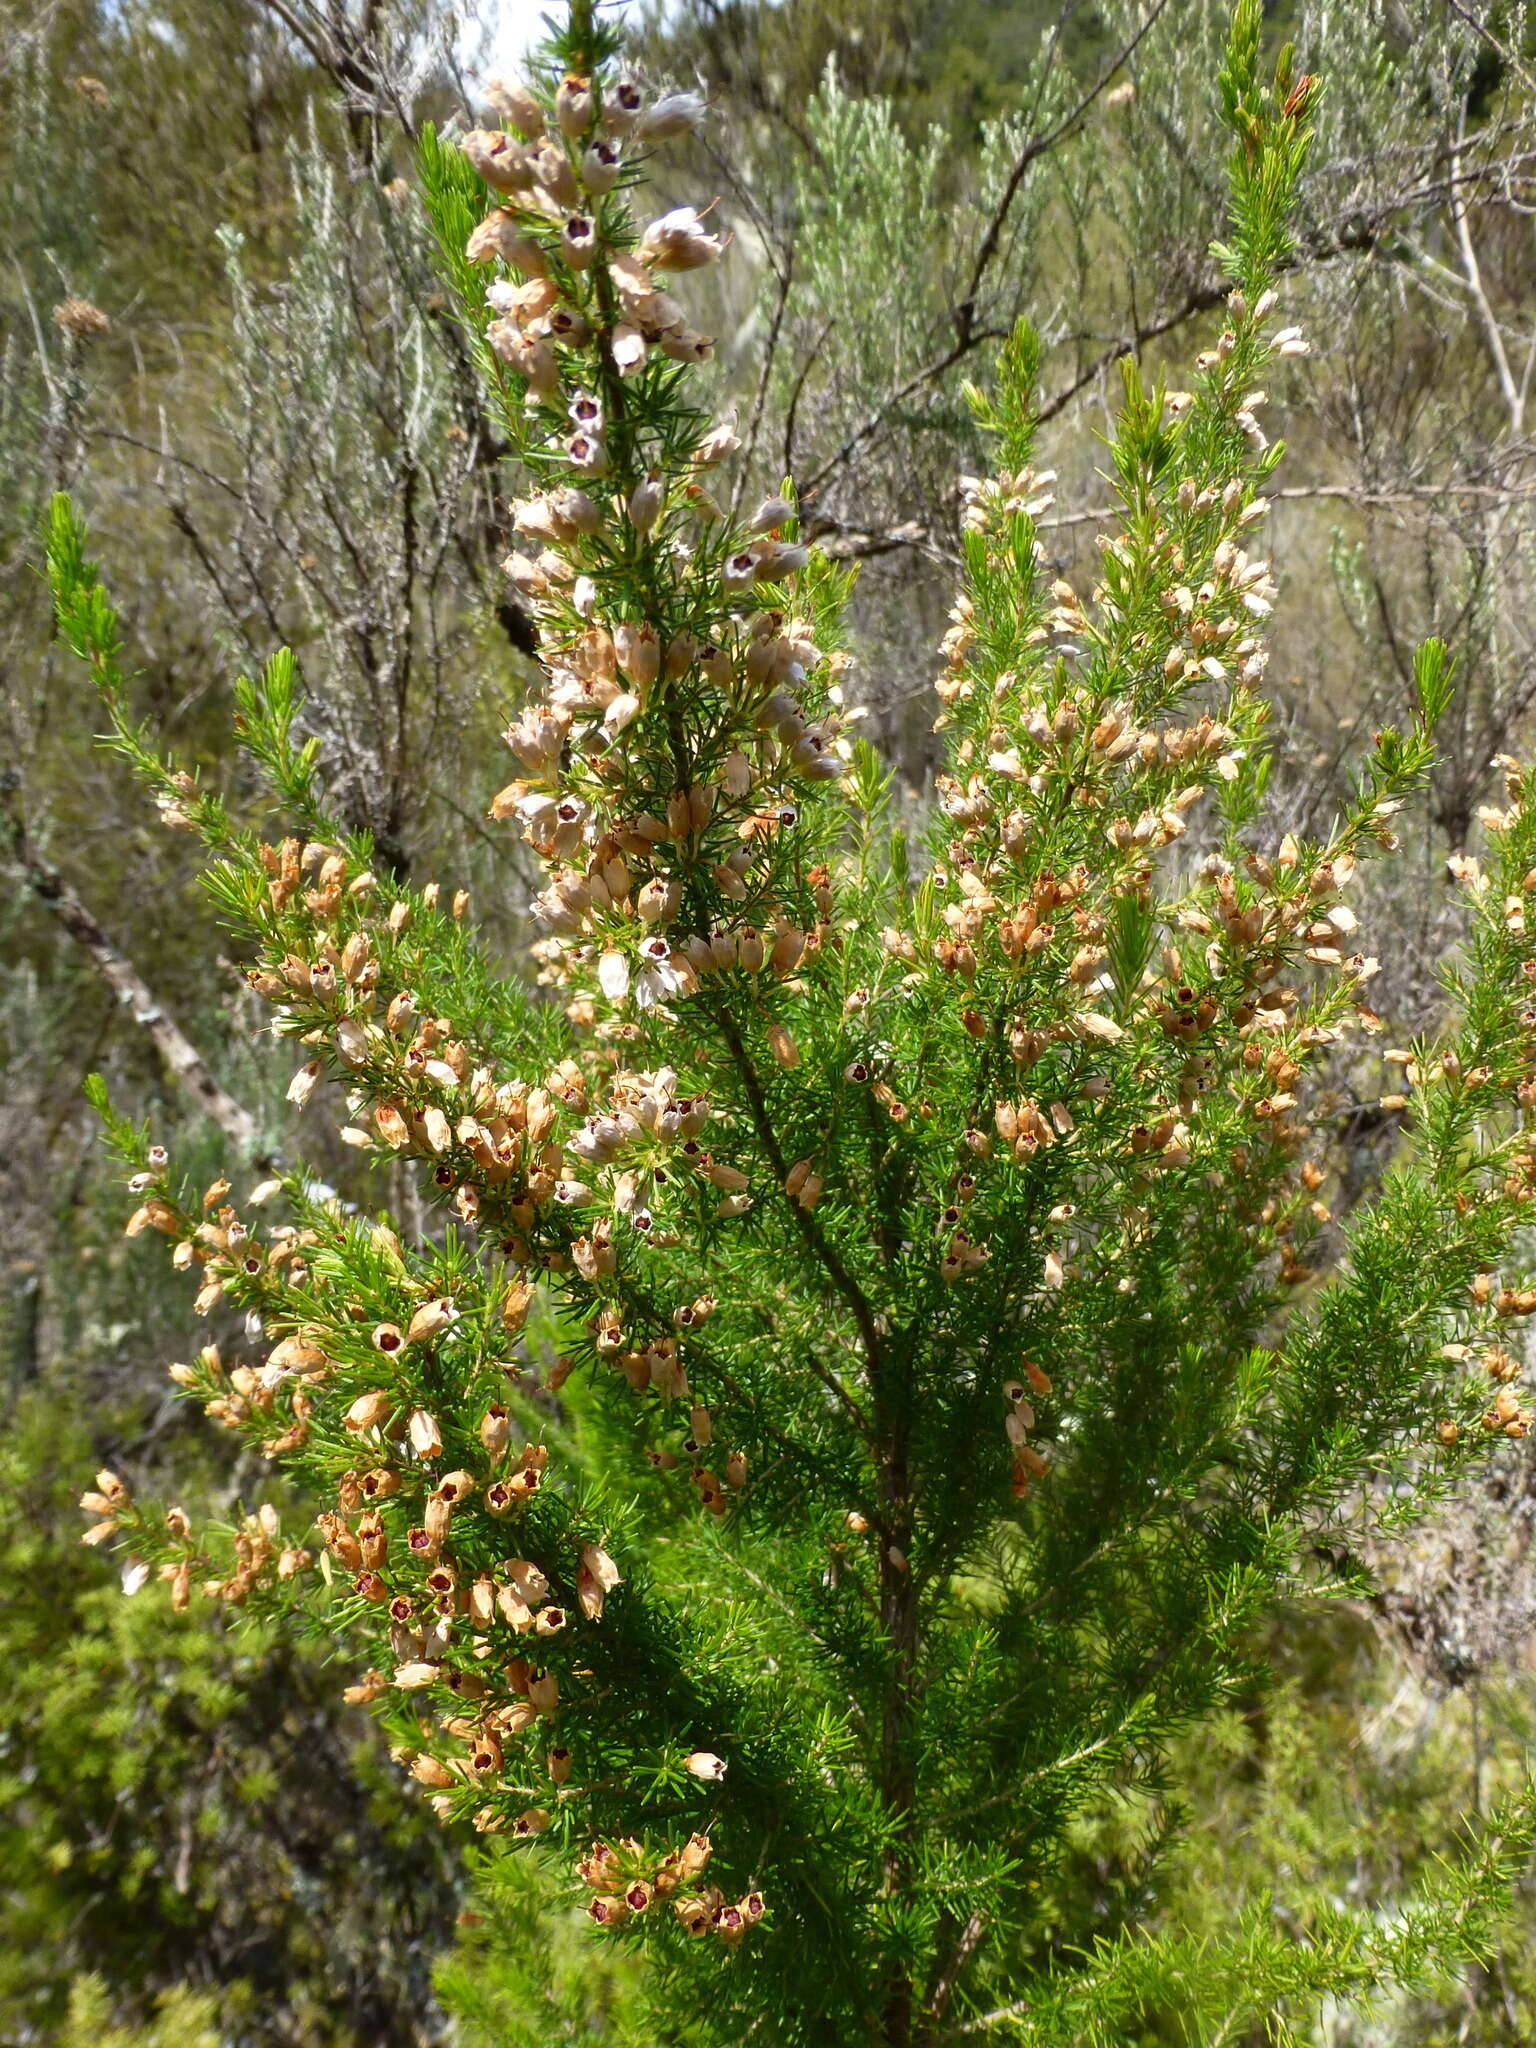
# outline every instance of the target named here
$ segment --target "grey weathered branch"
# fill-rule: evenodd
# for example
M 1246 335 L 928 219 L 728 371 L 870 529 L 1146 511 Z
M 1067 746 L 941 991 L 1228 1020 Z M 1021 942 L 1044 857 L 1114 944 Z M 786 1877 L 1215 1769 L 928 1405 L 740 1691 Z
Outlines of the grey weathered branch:
M 852 528 L 830 519 L 810 518 L 803 528 L 804 538 L 815 543 L 821 552 L 833 559 L 865 559 L 911 549 L 957 570 L 962 566 L 961 558 L 955 550 L 939 545 L 921 522 L 915 520 L 873 531 Z
M 222 1087 L 201 1055 L 153 993 L 131 960 L 120 950 L 71 885 L 45 857 L 28 832 L 15 784 L 5 790 L 12 856 L 35 896 L 52 914 L 90 962 L 91 966 L 149 1037 L 170 1076 L 192 1100 L 238 1146 L 249 1148 L 259 1132 L 256 1117 Z
M 1353 483 L 1321 484 L 1281 487 L 1266 494 L 1272 502 L 1335 500 L 1376 508 L 1412 503 L 1429 504 L 1450 500 L 1466 499 L 1504 503 L 1536 497 L 1536 484 L 1486 485 L 1453 478 L 1439 483 L 1405 484 L 1379 488 Z M 1042 518 L 1036 523 L 1041 531 L 1091 524 L 1101 525 L 1117 516 L 1117 508 L 1106 503 Z

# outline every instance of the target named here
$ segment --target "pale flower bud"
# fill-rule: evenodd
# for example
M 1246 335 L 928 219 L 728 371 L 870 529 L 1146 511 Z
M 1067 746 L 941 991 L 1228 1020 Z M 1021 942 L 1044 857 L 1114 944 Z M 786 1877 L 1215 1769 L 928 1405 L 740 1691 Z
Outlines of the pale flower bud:
M 618 1003 L 623 1001 L 628 993 L 630 973 L 628 962 L 622 954 L 610 948 L 601 955 L 598 965 L 598 982 L 605 996 L 612 1002 Z
M 776 528 L 795 516 L 795 508 L 782 496 L 776 495 L 764 498 L 748 522 L 748 530 L 754 533 L 764 533 Z
M 596 226 L 589 216 L 577 214 L 567 218 L 562 229 L 562 252 L 567 262 L 573 269 L 582 270 L 591 266 L 597 251 Z
M 531 395 L 538 398 L 554 398 L 559 392 L 559 365 L 553 349 L 547 341 L 525 335 L 514 319 L 501 319 L 492 323 L 485 336 L 493 350 L 526 380 Z
M 622 1581 L 622 1576 L 610 1555 L 601 1546 L 586 1546 L 582 1553 L 582 1565 L 587 1569 L 604 1592 L 613 1591 Z
M 805 934 L 796 927 L 786 925 L 777 932 L 769 963 L 775 972 L 789 973 L 797 966 L 805 948 Z
M 388 1422 L 394 1411 L 394 1399 L 385 1392 L 377 1391 L 364 1394 L 356 1398 L 350 1406 L 344 1418 L 344 1427 L 349 1433 L 359 1434 Z
M 613 634 L 614 652 L 620 670 L 643 693 L 655 680 L 660 668 L 660 652 L 659 641 L 655 628 L 647 622 L 639 623 L 625 621 L 616 626 Z
M 588 1565 L 584 1561 L 577 1574 L 577 1595 L 583 1614 L 587 1620 L 596 1622 L 601 1619 L 605 1601 L 605 1589 Z
M 415 1343 L 433 1337 L 452 1325 L 458 1318 L 458 1312 L 450 1299 L 443 1297 L 426 1304 L 415 1313 L 406 1333 L 408 1342 Z
M 809 558 L 809 549 L 805 545 L 774 540 L 766 540 L 758 543 L 756 550 L 756 574 L 759 580 L 780 581 L 804 567 Z
M 637 252 L 640 261 L 653 269 L 685 270 L 700 267 L 718 258 L 724 246 L 719 238 L 706 231 L 696 210 L 687 205 L 673 209 L 654 221 L 646 228 Z
M 546 140 L 538 149 L 528 153 L 531 174 L 541 189 L 540 203 L 553 202 L 554 206 L 575 210 L 579 204 L 580 192 L 574 172 L 563 149 L 550 140 Z
M 513 316 L 525 328 L 550 314 L 558 302 L 558 288 L 548 277 L 534 277 L 521 284 L 515 284 L 509 279 L 496 279 L 486 288 L 485 301 L 490 309 L 499 314 Z
M 484 263 L 499 260 L 516 269 L 528 280 L 547 278 L 547 264 L 540 246 L 519 225 L 514 216 L 505 209 L 497 208 L 487 215 L 471 233 L 466 242 L 466 258 L 473 263 Z
M 643 921 L 652 925 L 669 923 L 677 914 L 681 900 L 681 885 L 678 881 L 653 878 L 639 890 L 635 907 Z
M 286 1092 L 287 1100 L 301 1109 L 306 1106 L 313 1093 L 322 1072 L 322 1061 L 312 1060 L 297 1071 L 290 1082 Z
M 460 148 L 478 174 L 497 191 L 510 194 L 529 192 L 533 181 L 528 155 L 521 144 L 502 130 L 471 130 L 461 138 Z
M 720 422 L 706 435 L 693 452 L 692 459 L 695 464 L 703 466 L 714 464 L 740 449 L 741 441 L 731 422 Z
M 606 445 L 601 436 L 582 431 L 571 436 L 565 444 L 566 454 L 573 467 L 584 475 L 595 477 L 604 475 L 609 467 Z
M 781 1023 L 773 1022 L 768 1029 L 768 1041 L 771 1053 L 779 1066 L 787 1070 L 797 1067 L 800 1059 L 798 1046 L 791 1032 Z
M 657 344 L 663 353 L 673 360 L 686 363 L 700 364 L 713 359 L 714 343 L 712 338 L 692 329 L 674 325 L 663 329 L 657 337 Z M 723 516 L 717 506 L 714 516 Z
M 602 722 L 603 729 L 611 739 L 616 737 L 630 724 L 641 708 L 640 699 L 633 694 L 621 692 L 611 700 L 605 710 Z
M 631 374 L 644 365 L 647 348 L 645 339 L 639 328 L 630 322 L 619 322 L 612 331 L 609 343 L 614 362 L 621 375 Z
M 707 105 L 700 94 L 687 90 L 677 90 L 666 93 L 640 114 L 634 123 L 634 132 L 641 141 L 650 142 L 666 140 L 695 130 L 701 125 Z
M 530 1677 L 527 1690 L 529 1699 L 540 1713 L 551 1714 L 557 1709 L 560 1694 L 558 1679 L 555 1673 L 546 1671 Z
M 618 149 L 610 142 L 600 141 L 588 147 L 583 156 L 581 170 L 582 181 L 588 192 L 596 196 L 602 196 L 611 190 L 618 179 L 622 160 Z
M 658 471 L 652 470 L 632 491 L 628 504 L 629 519 L 638 533 L 647 534 L 654 526 L 665 501 L 666 483 Z
M 509 1562 L 504 1571 L 508 1584 L 527 1607 L 532 1608 L 547 1599 L 550 1589 L 547 1577 L 537 1566 L 526 1560 L 517 1559 Z
M 443 1445 L 437 1421 L 425 1410 L 417 1409 L 412 1412 L 409 1420 L 408 1431 L 410 1442 L 418 1457 L 425 1461 L 441 1456 Z
M 552 512 L 578 534 L 591 535 L 600 532 L 605 522 L 603 511 L 587 492 L 573 486 L 566 486 L 552 493 L 549 501 Z
M 523 81 L 494 76 L 484 82 L 484 96 L 499 116 L 530 142 L 541 141 L 546 131 L 546 122 L 543 109 L 530 88 Z
M 556 118 L 563 133 L 572 138 L 581 135 L 592 122 L 594 107 L 590 81 L 585 78 L 567 75 L 562 81 L 556 92 L 555 105 Z
M 644 96 L 638 84 L 628 79 L 618 81 L 605 96 L 603 120 L 605 129 L 612 134 L 628 134 L 634 127 L 644 103 Z

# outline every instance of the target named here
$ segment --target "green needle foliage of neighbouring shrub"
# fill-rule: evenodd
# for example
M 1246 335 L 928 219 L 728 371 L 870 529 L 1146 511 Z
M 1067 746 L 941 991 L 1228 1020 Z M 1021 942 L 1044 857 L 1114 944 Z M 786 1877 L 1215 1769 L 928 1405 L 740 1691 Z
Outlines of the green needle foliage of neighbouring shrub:
M 165 1589 L 129 1566 L 127 1599 L 75 1544 L 74 1492 L 58 1454 L 59 1437 L 113 1436 L 143 1459 L 170 1455 L 139 1411 L 69 1396 L 57 1372 L 10 1407 L 0 1457 L 0 1564 L 10 1591 L 0 1610 L 0 1853 L 7 1876 L 0 1902 L 0 2042 L 118 2040 L 106 2021 L 145 2021 L 144 2048 L 199 2048 L 206 2037 L 236 2048 L 415 2041 L 433 1959 L 453 1919 L 452 1870 L 443 1849 L 393 1793 L 388 1765 L 363 1726 L 335 1715 L 333 1675 L 319 1654 L 275 1630 L 208 1626 L 202 1614 L 173 1615 Z M 217 1498 L 217 1475 L 193 1466 L 183 1443 L 181 1475 L 189 1501 Z
M 165 1237 L 202 1313 L 240 1311 L 243 1336 L 171 1371 L 306 1502 L 288 1521 L 267 1501 L 220 1528 L 148 1505 L 116 1470 L 87 1492 L 88 1536 L 159 1573 L 179 1610 L 203 1598 L 331 1639 L 436 1811 L 494 1840 L 488 1908 L 526 1931 L 502 2036 L 684 2040 L 1125 2042 L 1154 2008 L 1201 2040 L 1418 1977 L 1473 1953 L 1524 1859 L 1532 1827 L 1515 1806 L 1385 1920 L 1331 1906 L 1298 1935 L 1256 1897 L 1223 1929 L 1060 1939 L 1052 1884 L 1079 1820 L 1113 1787 L 1156 1785 L 1171 1744 L 1253 1682 L 1254 1625 L 1278 1599 L 1337 1590 L 1353 1522 L 1419 1513 L 1491 1435 L 1525 1432 L 1509 1323 L 1536 1308 L 1514 1262 L 1536 1165 L 1522 1120 L 1536 1093 L 1526 886 L 1536 870 L 1536 813 L 1513 761 L 1483 861 L 1458 864 L 1468 915 L 1446 1034 L 1398 1051 L 1391 1088 L 1412 1105 L 1410 1152 L 1340 1232 L 1322 1202 L 1321 1084 L 1378 1031 L 1349 888 L 1425 778 L 1452 681 L 1438 643 L 1419 650 L 1412 723 L 1375 734 L 1345 810 L 1314 840 L 1267 808 L 1265 489 L 1281 453 L 1262 423 L 1265 376 L 1306 342 L 1279 310 L 1314 80 L 1260 67 L 1257 0 L 1241 0 L 1217 88 L 1232 142 L 1225 326 L 1176 392 L 1128 373 L 1107 465 L 1120 503 L 1092 590 L 1051 581 L 1035 531 L 1050 485 L 1031 465 L 1034 338 L 1021 328 L 974 402 L 996 475 L 964 482 L 963 576 L 937 686 L 942 761 L 921 846 L 897 829 L 888 774 L 857 732 L 838 624 L 848 578 L 799 539 L 793 483 L 755 509 L 730 510 L 731 427 L 701 411 L 686 275 L 725 253 L 719 226 L 685 206 L 641 225 L 631 190 L 651 153 L 704 117 L 697 95 L 637 87 L 590 6 L 575 4 L 534 84 L 489 87 L 502 126 L 423 147 L 422 180 L 469 346 L 529 479 L 508 574 L 539 638 L 543 686 L 508 725 L 515 780 L 484 798 L 538 871 L 529 972 L 489 956 L 465 893 L 398 878 L 334 820 L 288 657 L 238 689 L 240 732 L 279 822 L 271 838 L 157 751 L 132 714 L 115 619 L 69 505 L 56 504 L 49 551 L 60 631 L 94 672 L 119 749 L 209 854 L 208 882 L 296 1066 L 290 1096 L 382 1162 L 416 1165 L 430 1220 L 350 1207 L 300 1170 L 201 1191 L 96 1092 L 136 1201 L 129 1232 Z M 547 1956 L 507 1859 L 523 1855 L 529 1889 L 586 1910 L 593 1999 L 561 1933 Z

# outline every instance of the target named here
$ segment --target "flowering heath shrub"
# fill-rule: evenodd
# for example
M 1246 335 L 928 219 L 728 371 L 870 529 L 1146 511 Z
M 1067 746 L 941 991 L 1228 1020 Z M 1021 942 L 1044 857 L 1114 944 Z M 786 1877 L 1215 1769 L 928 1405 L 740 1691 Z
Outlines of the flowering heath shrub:
M 295 1068 L 289 1099 L 372 1159 L 408 1164 L 433 1206 L 421 1231 L 290 1173 L 201 1189 L 101 1102 L 135 1202 L 128 1230 L 164 1240 L 199 1312 L 235 1333 L 170 1372 L 282 1480 L 235 1528 L 206 1529 L 98 1474 L 86 1541 L 122 1548 L 187 1601 L 229 1603 L 324 1634 L 438 1813 L 546 1858 L 601 1940 L 641 1949 L 658 2024 L 713 2041 L 1122 2040 L 1149 1982 L 1178 1982 L 1192 2012 L 1346 1992 L 1467 1948 L 1524 1847 L 1517 1816 L 1401 1928 L 1346 1914 L 1296 1943 L 1264 1911 L 1234 1922 L 1234 1961 L 1145 1940 L 1050 1956 L 1041 1893 L 1073 1817 L 1113 1786 L 1154 1779 L 1166 1741 L 1248 1680 L 1253 1623 L 1280 1594 L 1320 1593 L 1318 1560 L 1360 1514 L 1413 1513 L 1490 1434 L 1527 1430 L 1510 1327 L 1536 1300 L 1511 1262 L 1536 1177 L 1536 963 L 1526 931 L 1536 820 L 1516 763 L 1483 860 L 1461 864 L 1468 922 L 1445 1036 L 1388 1052 L 1413 1138 L 1372 1205 L 1334 1221 L 1318 1092 L 1331 1062 L 1372 1058 L 1371 960 L 1349 899 L 1359 865 L 1391 854 L 1452 684 L 1439 646 L 1419 650 L 1416 722 L 1374 735 L 1348 808 L 1318 840 L 1270 814 L 1265 630 L 1277 588 L 1265 556 L 1267 376 L 1307 343 L 1283 312 L 1288 213 L 1316 81 L 1260 68 L 1258 0 L 1241 0 L 1218 89 L 1233 142 L 1225 313 L 1178 390 L 1127 368 L 1108 464 L 1120 503 L 1091 588 L 1052 579 L 1036 529 L 1052 485 L 1032 456 L 1033 336 L 1020 328 L 972 401 L 997 450 L 994 475 L 963 480 L 963 573 L 935 684 L 942 762 L 921 846 L 899 831 L 837 631 L 848 575 L 800 540 L 794 486 L 732 511 L 733 428 L 701 410 L 689 274 L 730 255 L 714 210 L 644 211 L 644 167 L 709 110 L 627 76 L 614 37 L 579 3 L 532 81 L 488 87 L 497 125 L 424 146 L 421 176 L 468 343 L 526 473 L 506 573 L 538 636 L 541 673 L 480 800 L 538 871 L 529 966 L 488 957 L 464 892 L 396 879 L 333 820 L 287 656 L 238 690 L 239 724 L 278 823 L 264 830 L 158 754 L 130 713 L 114 618 L 65 502 L 51 534 L 57 613 L 168 824 L 201 835 L 212 889 Z

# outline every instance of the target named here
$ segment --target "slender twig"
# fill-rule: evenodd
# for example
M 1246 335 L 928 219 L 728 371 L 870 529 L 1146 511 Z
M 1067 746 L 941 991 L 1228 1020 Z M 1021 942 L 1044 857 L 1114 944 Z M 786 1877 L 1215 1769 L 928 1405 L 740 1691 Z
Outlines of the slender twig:
M 909 548 L 958 571 L 963 567 L 962 559 L 955 551 L 939 546 L 918 521 L 912 521 L 877 532 L 856 530 L 830 518 L 812 518 L 803 528 L 803 538 L 816 543 L 822 553 L 833 559 L 864 559 L 881 556 Z
M 1009 2020 L 1020 2017 L 1030 2011 L 1030 2000 L 1018 2000 L 955 2026 L 942 2038 L 947 2041 L 985 2031 Z
M 1093 85 L 1079 100 L 1075 107 L 1050 129 L 1027 142 L 1018 155 L 977 250 L 962 302 L 955 313 L 958 338 L 965 340 L 974 322 L 976 302 L 987 271 L 997 255 L 1010 210 L 1030 165 L 1072 135 L 1103 92 L 1113 74 L 1127 63 L 1165 10 L 1169 0 L 1155 0 L 1148 16 L 1120 52 L 1102 66 Z
M 1137 353 L 1148 342 L 1162 337 L 1223 302 L 1229 289 L 1225 283 L 1211 282 L 1193 289 L 1176 310 L 1135 327 L 1131 333 L 1118 339 L 1093 359 L 1065 386 L 1040 406 L 1037 417 L 1042 424 L 1058 416 L 1085 387 L 1095 382 L 1104 371 L 1125 356 Z
M 934 2023 L 941 2019 L 956 1985 L 980 1942 L 985 1926 L 985 1917 L 978 1911 L 974 1911 L 967 1920 L 954 1949 L 934 1983 L 927 2002 L 931 2019 Z
M 776 268 L 778 289 L 766 341 L 741 461 L 738 467 L 730 506 L 731 518 L 737 517 L 751 471 L 776 361 L 781 334 L 791 288 L 792 262 L 791 258 Z
M 1488 44 L 1509 67 L 1530 92 L 1536 93 L 1536 82 L 1531 73 L 1521 62 L 1517 54 L 1507 46 L 1459 0 L 1448 0 L 1450 11 L 1465 23 L 1475 35 Z
M 1441 483 L 1374 488 L 1346 484 L 1321 484 L 1278 488 L 1268 493 L 1271 501 L 1337 500 L 1369 506 L 1387 506 L 1403 503 L 1431 503 L 1445 499 L 1468 498 L 1490 499 L 1499 502 L 1536 497 L 1536 485 L 1482 485 L 1454 480 Z M 1035 524 L 1042 531 L 1107 521 L 1117 516 L 1119 507 L 1095 506 L 1042 518 Z
M 989 327 L 968 332 L 940 355 L 916 371 L 883 399 L 879 407 L 865 418 L 823 462 L 803 487 L 803 494 L 808 494 L 819 487 L 832 472 L 844 463 L 882 426 L 893 409 L 923 386 L 936 380 L 986 342 L 1005 338 L 1007 329 Z M 806 364 L 814 361 L 814 351 Z
M 976 308 L 981 286 L 998 253 L 1011 208 L 1030 165 L 1071 136 L 1101 94 L 1114 72 L 1128 61 L 1167 6 L 1167 0 L 1155 0 L 1150 13 L 1126 46 L 1101 70 L 1095 82 L 1066 116 L 1022 147 L 979 244 L 962 299 L 954 314 L 956 341 L 888 394 L 821 464 L 803 488 L 806 493 L 816 490 L 832 472 L 846 463 L 885 422 L 892 410 L 922 387 L 938 379 L 984 343 L 1006 337 L 1006 328 L 976 326 Z
M 832 331 L 835 321 L 828 320 L 807 352 L 794 380 L 785 414 L 782 449 L 785 472 L 792 475 L 795 471 L 794 449 L 799 407 L 810 373 L 818 357 L 822 346 Z M 806 490 L 814 486 L 801 486 L 802 501 Z
M 1462 257 L 1466 282 L 1477 308 L 1500 387 L 1509 410 L 1512 430 L 1517 434 L 1521 431 L 1523 410 L 1523 387 L 1514 377 L 1500 324 L 1487 295 L 1464 201 L 1459 194 L 1451 201 L 1451 212 Z M 1459 168 L 1459 153 L 1464 137 L 1464 132 L 1452 157 L 1453 168 Z
M 783 1192 L 789 1169 L 779 1144 L 760 1079 L 735 1019 L 719 1004 L 710 1012 L 731 1056 L 746 1095 L 754 1126 L 788 1211 L 799 1232 L 851 1308 L 864 1345 L 867 1362 L 872 1368 L 881 1356 L 881 1344 L 874 1311 L 868 1297 L 827 1238 L 811 1213 Z M 871 1423 L 863 1408 L 829 1368 L 813 1367 L 823 1376 L 867 1438 L 871 1432 Z

